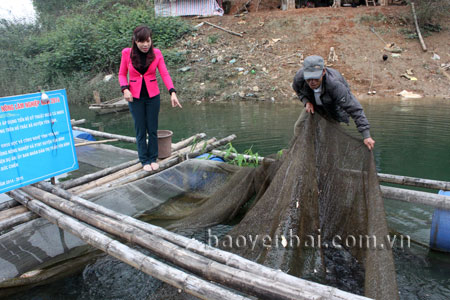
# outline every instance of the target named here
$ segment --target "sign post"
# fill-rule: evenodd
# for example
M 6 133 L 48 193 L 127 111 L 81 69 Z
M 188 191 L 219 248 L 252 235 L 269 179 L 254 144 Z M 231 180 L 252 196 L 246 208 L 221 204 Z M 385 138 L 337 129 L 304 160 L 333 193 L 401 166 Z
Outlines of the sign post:
M 0 98 L 0 193 L 2 193 L 58 175 L 78 169 L 78 164 L 75 149 L 66 94 L 66 90 L 56 90 L 51 92 L 30 94 Z

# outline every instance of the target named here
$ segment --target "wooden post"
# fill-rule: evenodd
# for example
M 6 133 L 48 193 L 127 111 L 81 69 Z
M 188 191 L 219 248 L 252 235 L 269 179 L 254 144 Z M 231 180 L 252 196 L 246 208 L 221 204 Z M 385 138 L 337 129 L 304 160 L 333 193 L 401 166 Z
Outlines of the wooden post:
M 427 50 L 427 48 L 422 37 L 418 23 L 417 18 L 415 11 L 415 9 L 414 2 L 411 2 L 412 13 L 413 15 L 416 31 L 418 35 L 419 39 L 420 42 L 423 50 L 425 53 Z
M 235 294 L 228 290 L 204 280 L 198 278 L 161 262 L 121 243 L 85 225 L 73 218 L 61 213 L 37 200 L 33 200 L 29 195 L 19 190 L 14 190 L 9 192 L 9 194 L 31 210 L 45 218 L 59 227 L 73 234 L 92 246 L 97 248 L 118 259 L 160 280 L 185 291 L 190 294 L 201 299 L 213 299 L 222 300 L 222 299 L 251 300 L 249 298 Z
M 281 0 L 281 9 L 285 11 L 286 10 L 295 9 L 295 0 Z
M 101 102 L 100 93 L 98 91 L 94 90 L 93 92 L 93 96 L 96 104 L 101 104 Z

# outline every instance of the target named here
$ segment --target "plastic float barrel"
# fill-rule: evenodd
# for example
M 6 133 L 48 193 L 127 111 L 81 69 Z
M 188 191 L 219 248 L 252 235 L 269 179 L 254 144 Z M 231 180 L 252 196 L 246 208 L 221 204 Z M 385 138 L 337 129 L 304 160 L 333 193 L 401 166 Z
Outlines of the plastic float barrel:
M 432 224 L 430 232 L 430 248 L 436 250 L 446 252 L 450 252 L 450 210 L 440 209 L 441 208 L 436 208 L 433 214 L 432 220 Z M 442 190 L 438 192 L 441 195 L 445 195 L 450 196 L 450 191 L 444 191 Z
M 91 141 L 95 141 L 96 139 L 90 134 L 82 131 L 76 130 L 72 130 L 73 134 L 73 137 L 76 138 L 83 139 Z
M 198 159 L 206 159 L 215 161 L 224 162 L 224 159 L 218 156 L 209 154 L 207 153 L 203 153 L 205 154 L 202 154 L 196 157 Z

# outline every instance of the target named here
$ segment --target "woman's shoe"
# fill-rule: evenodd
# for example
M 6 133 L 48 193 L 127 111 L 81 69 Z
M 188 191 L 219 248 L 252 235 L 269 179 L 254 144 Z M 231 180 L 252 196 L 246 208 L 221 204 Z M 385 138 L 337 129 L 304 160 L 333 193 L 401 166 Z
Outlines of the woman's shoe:
M 146 164 L 143 166 L 143 170 L 149 172 L 153 170 L 152 166 L 150 164 Z
M 154 163 L 150 163 L 152 164 L 150 165 L 153 171 L 154 170 L 155 171 L 159 169 L 159 164 L 155 162 L 152 162 Z

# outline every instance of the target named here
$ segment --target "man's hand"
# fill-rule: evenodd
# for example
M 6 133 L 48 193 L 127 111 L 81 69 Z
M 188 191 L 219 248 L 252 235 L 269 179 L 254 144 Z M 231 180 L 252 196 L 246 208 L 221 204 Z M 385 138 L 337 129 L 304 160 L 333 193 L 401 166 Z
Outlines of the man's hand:
M 370 151 L 374 148 L 375 142 L 371 137 L 364 139 L 364 143 Z
M 178 100 L 175 92 L 172 92 L 171 95 L 171 101 L 172 107 L 180 106 L 178 107 L 182 108 L 182 107 Z
M 311 102 L 307 102 L 305 106 L 306 112 L 309 113 L 314 114 L 314 107 L 312 103 Z
M 125 100 L 129 102 L 133 102 L 133 98 L 131 93 L 129 89 L 125 89 L 123 92 L 123 93 Z

